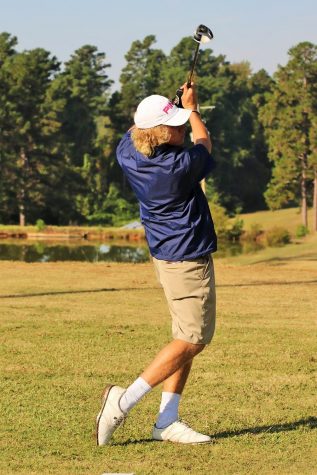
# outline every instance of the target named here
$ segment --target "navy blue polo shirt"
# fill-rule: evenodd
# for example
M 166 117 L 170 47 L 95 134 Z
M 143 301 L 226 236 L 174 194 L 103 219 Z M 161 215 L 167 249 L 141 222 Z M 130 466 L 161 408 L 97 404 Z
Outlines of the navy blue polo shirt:
M 164 145 L 157 147 L 155 154 L 151 157 L 147 157 L 137 151 L 134 146 L 131 137 L 131 133 L 127 132 L 123 137 L 117 148 L 117 158 L 139 202 L 141 221 L 144 226 L 147 240 L 151 254 L 158 259 L 172 261 L 193 259 L 217 251 L 217 240 L 212 219 L 207 201 L 199 183 L 214 167 L 213 159 L 205 147 L 199 144 L 187 149 L 179 146 Z

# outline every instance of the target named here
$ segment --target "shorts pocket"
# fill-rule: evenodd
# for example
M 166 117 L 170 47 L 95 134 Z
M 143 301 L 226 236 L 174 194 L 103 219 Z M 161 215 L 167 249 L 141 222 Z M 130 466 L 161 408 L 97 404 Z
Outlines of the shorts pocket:
M 198 277 L 202 280 L 203 280 L 210 276 L 211 268 L 211 260 L 210 255 L 208 255 L 200 258 L 196 260 L 196 270 Z

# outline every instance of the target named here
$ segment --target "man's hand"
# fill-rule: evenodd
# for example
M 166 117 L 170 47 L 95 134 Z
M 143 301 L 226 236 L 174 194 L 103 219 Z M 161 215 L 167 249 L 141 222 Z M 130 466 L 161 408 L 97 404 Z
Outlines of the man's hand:
M 196 86 L 192 81 L 190 89 L 187 85 L 187 83 L 184 84 L 181 88 L 183 91 L 182 99 L 182 103 L 185 110 L 186 109 L 197 110 L 198 104 L 197 93 Z
M 192 130 L 193 136 L 193 140 L 194 144 L 202 144 L 211 154 L 211 147 L 212 149 L 211 140 L 209 134 L 201 118 L 199 113 L 194 112 L 190 115 L 190 119 L 189 119 Z M 197 112 L 198 106 L 197 91 L 194 83 L 192 81 L 190 89 L 188 88 L 186 82 L 182 87 L 183 93 L 182 98 L 182 102 L 184 109 L 190 109 Z

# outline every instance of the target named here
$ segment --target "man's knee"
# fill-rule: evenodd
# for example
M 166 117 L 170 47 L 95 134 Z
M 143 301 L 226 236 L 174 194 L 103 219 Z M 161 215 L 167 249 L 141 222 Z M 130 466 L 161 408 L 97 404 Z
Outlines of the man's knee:
M 194 345 L 195 347 L 195 355 L 196 355 L 203 351 L 203 349 L 207 346 L 204 344 L 198 344 Z
M 186 341 L 187 349 L 188 353 L 192 355 L 192 357 L 196 356 L 197 355 L 204 349 L 206 345 L 204 344 L 194 344 L 187 342 Z

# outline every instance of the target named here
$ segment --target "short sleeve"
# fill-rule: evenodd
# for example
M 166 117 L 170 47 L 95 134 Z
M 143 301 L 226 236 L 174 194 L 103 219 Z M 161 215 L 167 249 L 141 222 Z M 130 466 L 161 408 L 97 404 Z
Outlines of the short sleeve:
M 208 175 L 212 171 L 215 166 L 215 162 L 212 156 L 208 151 L 202 144 L 198 144 L 188 149 L 189 159 L 189 172 L 193 180 L 200 181 Z

